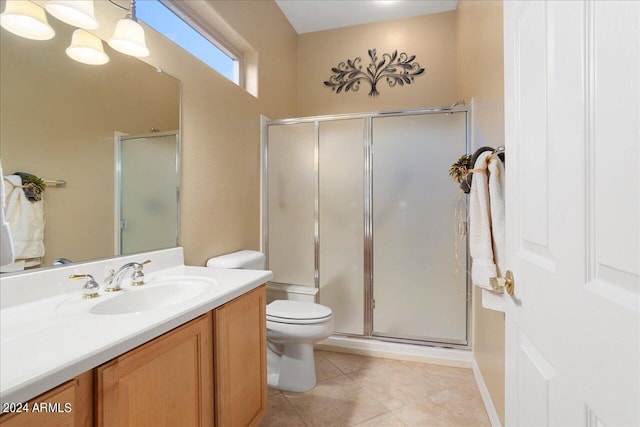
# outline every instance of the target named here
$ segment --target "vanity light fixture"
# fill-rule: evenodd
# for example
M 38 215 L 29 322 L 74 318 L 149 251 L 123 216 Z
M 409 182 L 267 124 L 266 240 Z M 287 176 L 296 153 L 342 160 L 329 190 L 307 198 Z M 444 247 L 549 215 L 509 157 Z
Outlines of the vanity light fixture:
M 17 0 L 7 0 L 5 10 L 0 16 L 0 25 L 8 31 L 22 37 L 34 40 L 48 40 L 54 37 L 55 33 L 53 29 L 48 23 L 44 9 L 36 4 L 29 1 Z
M 135 0 L 131 0 L 129 9 L 127 9 L 114 2 L 113 0 L 107 0 L 112 4 L 120 8 L 128 11 L 128 14 L 122 19 L 118 21 L 113 35 L 108 43 L 112 48 L 122 53 L 136 57 L 147 57 L 150 53 L 146 45 L 144 30 L 141 25 L 137 22 Z
M 48 2 L 45 6 L 46 11 L 56 18 L 66 23 L 79 28 L 86 29 L 97 29 L 99 25 L 94 13 L 94 5 L 93 0 L 53 0 Z
M 19 36 L 35 40 L 49 40 L 55 36 L 55 31 L 48 23 L 45 10 L 34 2 L 27 0 L 6 0 L 5 10 L 0 15 L 0 25 L 7 30 Z M 150 53 L 146 45 L 144 29 L 137 21 L 135 0 L 131 0 L 128 8 L 119 4 L 114 0 L 106 0 L 111 4 L 127 12 L 125 17 L 117 22 L 114 33 L 108 43 L 112 48 L 122 53 L 136 57 L 147 57 Z M 94 0 L 51 0 L 45 6 L 46 10 L 53 16 L 70 25 L 84 29 L 96 29 L 99 25 L 94 12 Z M 75 30 L 73 34 L 71 44 L 66 50 L 67 55 L 78 62 L 94 65 L 106 64 L 110 60 L 104 51 L 101 39 L 87 32 Z
M 68 56 L 76 61 L 90 65 L 101 65 L 109 62 L 109 57 L 104 51 L 101 39 L 90 33 L 82 29 L 77 29 L 73 32 L 71 45 L 65 51 Z

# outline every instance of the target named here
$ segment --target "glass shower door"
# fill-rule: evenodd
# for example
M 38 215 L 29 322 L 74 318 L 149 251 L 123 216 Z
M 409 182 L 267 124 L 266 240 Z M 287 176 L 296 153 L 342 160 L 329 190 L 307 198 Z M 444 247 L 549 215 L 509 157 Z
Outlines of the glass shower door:
M 467 340 L 467 305 L 466 242 L 458 237 L 455 211 L 459 196 L 458 187 L 448 176 L 448 169 L 466 150 L 466 112 L 402 116 L 376 117 L 372 119 L 373 148 L 372 176 L 373 284 L 373 336 L 465 344 Z M 456 242 L 465 246 L 457 249 Z M 460 255 L 457 260 L 456 249 Z
M 270 126 L 268 132 L 268 206 L 267 210 L 269 231 L 267 249 L 268 268 L 274 272 L 273 282 L 315 287 L 315 126 L 313 122 Z
M 135 136 L 120 137 L 120 254 L 128 254 L 151 250 L 173 247 L 177 245 L 178 235 L 178 133 L 161 135 Z
M 325 121 L 319 123 L 319 303 L 332 307 L 336 332 L 355 335 L 362 335 L 364 331 L 364 315 L 365 299 L 363 291 L 364 275 L 364 255 L 363 250 L 364 228 L 364 119 L 351 119 L 347 120 Z

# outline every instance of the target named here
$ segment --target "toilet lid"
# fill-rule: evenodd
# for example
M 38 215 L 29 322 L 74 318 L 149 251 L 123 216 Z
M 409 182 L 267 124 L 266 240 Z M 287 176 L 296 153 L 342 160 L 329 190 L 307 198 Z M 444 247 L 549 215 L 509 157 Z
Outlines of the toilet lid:
M 331 316 L 332 312 L 330 308 L 323 305 L 307 302 L 284 300 L 277 300 L 267 305 L 266 312 L 268 320 L 287 323 L 294 321 L 310 321 L 314 320 L 325 319 Z

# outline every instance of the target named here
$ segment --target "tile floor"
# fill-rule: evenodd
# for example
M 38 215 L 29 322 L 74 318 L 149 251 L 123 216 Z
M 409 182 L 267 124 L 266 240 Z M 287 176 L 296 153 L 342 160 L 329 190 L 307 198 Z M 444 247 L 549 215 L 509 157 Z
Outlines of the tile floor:
M 260 426 L 290 427 L 305 426 L 381 426 L 385 427 L 408 426 L 431 427 L 439 426 L 482 427 L 490 424 L 471 370 L 467 369 L 362 356 L 315 350 L 317 385 L 312 391 L 305 393 L 282 392 L 274 389 L 269 390 L 269 413 Z

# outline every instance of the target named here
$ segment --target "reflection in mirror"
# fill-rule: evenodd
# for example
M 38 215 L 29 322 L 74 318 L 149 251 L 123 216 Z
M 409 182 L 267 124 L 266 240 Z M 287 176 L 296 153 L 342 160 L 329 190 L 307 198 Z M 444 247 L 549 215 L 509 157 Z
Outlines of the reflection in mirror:
M 1 116 L 0 151 L 3 173 L 26 172 L 45 179 L 67 181 L 65 186 L 49 186 L 43 194 L 45 254 L 39 266 L 50 266 L 55 259 L 62 258 L 78 261 L 107 257 L 118 253 L 119 242 L 116 209 L 117 189 L 116 168 L 118 135 L 146 135 L 157 130 L 177 135 L 179 128 L 180 82 L 174 78 L 135 58 L 120 54 L 105 45 L 105 50 L 111 59 L 106 65 L 91 66 L 74 61 L 64 54 L 75 28 L 52 19 L 50 23 L 57 34 L 52 40 L 36 41 L 20 38 L 2 29 L 0 40 Z M 177 182 L 175 150 L 170 170 L 153 169 L 153 175 Z M 150 184 L 133 185 L 138 199 L 145 200 Z M 176 245 L 175 237 L 170 240 L 144 246 L 144 250 Z M 161 167 L 159 163 L 141 152 L 140 165 Z M 177 205 L 171 207 L 171 229 L 177 229 Z M 173 198 L 178 197 L 173 185 Z
M 116 222 L 120 230 L 116 234 L 116 243 L 119 248 L 118 254 L 129 254 L 161 248 L 171 247 L 177 245 L 178 227 L 178 187 L 179 167 L 178 163 L 179 147 L 177 132 L 158 132 L 148 135 L 119 136 L 118 182 L 120 209 L 116 209 Z

